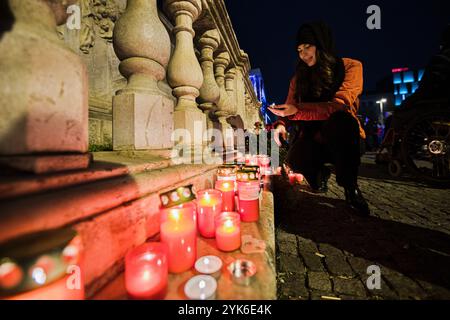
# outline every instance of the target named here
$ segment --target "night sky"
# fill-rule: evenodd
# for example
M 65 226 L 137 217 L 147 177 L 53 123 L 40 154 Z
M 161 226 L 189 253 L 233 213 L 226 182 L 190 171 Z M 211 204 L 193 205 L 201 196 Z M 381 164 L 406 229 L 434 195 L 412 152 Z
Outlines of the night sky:
M 268 102 L 284 103 L 287 93 L 289 82 L 296 66 L 297 56 L 295 45 L 295 38 L 298 27 L 304 22 L 318 20 L 326 21 L 333 29 L 338 51 L 340 56 L 358 59 L 363 62 L 364 70 L 365 90 L 374 90 L 377 81 L 391 73 L 391 69 L 398 67 L 423 68 L 434 53 L 438 52 L 442 30 L 450 21 L 450 5 L 447 0 L 408 1 L 404 0 L 384 0 L 380 1 L 352 0 L 333 1 L 329 0 L 224 0 L 241 48 L 249 54 L 252 68 L 260 68 L 263 74 Z M 365 12 L 372 3 L 381 7 L 381 30 L 370 30 L 365 26 L 369 15 Z

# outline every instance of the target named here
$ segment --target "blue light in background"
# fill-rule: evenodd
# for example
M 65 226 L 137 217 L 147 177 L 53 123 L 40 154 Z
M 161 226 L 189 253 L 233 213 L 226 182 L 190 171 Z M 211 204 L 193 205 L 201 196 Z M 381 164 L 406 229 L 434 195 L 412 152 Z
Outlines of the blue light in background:
M 408 89 L 406 83 L 405 85 L 404 83 L 400 85 L 399 93 L 402 94 L 406 94 L 408 93 Z
M 402 80 L 401 73 L 394 73 L 393 76 L 393 83 L 396 84 L 401 84 L 402 82 Z
M 420 69 L 422 70 L 419 70 L 418 75 L 418 81 L 420 82 L 422 79 L 424 73 L 424 69 Z
M 406 71 L 405 73 L 404 71 L 403 79 L 403 83 L 410 83 L 415 81 L 414 76 L 414 72 L 412 71 Z

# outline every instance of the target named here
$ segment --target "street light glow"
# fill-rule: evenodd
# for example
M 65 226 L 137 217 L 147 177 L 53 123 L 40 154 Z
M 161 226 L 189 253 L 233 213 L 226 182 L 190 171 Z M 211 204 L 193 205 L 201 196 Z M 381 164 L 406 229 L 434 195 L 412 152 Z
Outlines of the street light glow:
M 382 98 L 381 100 L 376 101 L 376 103 L 380 105 L 381 120 L 383 121 L 384 116 L 383 115 L 383 106 L 386 102 L 387 104 L 387 100 L 386 98 Z

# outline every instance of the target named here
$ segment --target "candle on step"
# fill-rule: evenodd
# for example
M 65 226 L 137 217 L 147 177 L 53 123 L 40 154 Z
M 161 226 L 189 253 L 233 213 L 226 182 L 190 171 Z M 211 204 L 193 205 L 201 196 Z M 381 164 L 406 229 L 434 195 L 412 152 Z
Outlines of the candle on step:
M 289 182 L 292 185 L 294 185 L 296 181 L 296 174 L 293 172 L 291 171 L 290 170 L 288 174 Z
M 178 206 L 162 209 L 160 215 L 161 222 L 160 227 L 160 234 L 161 242 L 165 243 L 168 247 L 168 258 L 169 272 L 174 273 L 180 273 L 189 270 L 194 264 L 196 259 L 197 237 L 197 227 L 195 218 L 196 214 L 196 207 L 194 203 L 190 202 Z
M 211 190 L 205 190 L 197 192 L 197 208 L 198 228 L 201 235 L 206 238 L 214 238 L 215 234 L 215 216 L 222 212 L 222 193 L 218 190 Z
M 215 189 L 219 190 L 222 194 L 222 211 L 229 212 L 234 212 L 235 210 L 235 189 L 236 189 L 235 185 L 236 185 L 235 181 L 231 180 L 218 180 L 215 185 Z
M 213 276 L 207 275 L 197 275 L 188 280 L 184 288 L 184 292 L 187 298 L 191 300 L 214 300 L 216 296 L 217 282 Z
M 205 256 L 200 258 L 196 261 L 195 266 L 196 271 L 202 274 L 205 274 L 210 275 L 216 278 L 220 277 L 221 269 L 223 264 L 221 259 L 219 257 L 215 256 Z
M 251 167 L 245 167 L 238 171 L 237 177 L 238 185 L 238 204 L 241 221 L 246 222 L 254 222 L 258 221 L 259 217 L 259 199 L 260 189 L 259 172 L 259 168 Z
M 72 229 L 57 229 L 59 230 L 48 231 L 26 236 L 5 244 L 3 250 L 4 256 L 0 254 L 0 299 L 13 300 L 84 300 L 84 282 L 82 253 L 83 249 L 81 238 Z
M 167 291 L 168 279 L 168 267 L 167 254 L 168 250 L 166 244 L 162 243 L 155 242 L 151 243 L 145 243 L 129 251 L 126 256 L 125 261 L 125 285 L 129 296 L 134 299 L 163 299 Z
M 234 212 L 222 212 L 216 219 L 216 244 L 218 249 L 222 251 L 227 252 L 234 251 L 240 248 L 241 242 L 240 217 L 238 213 Z

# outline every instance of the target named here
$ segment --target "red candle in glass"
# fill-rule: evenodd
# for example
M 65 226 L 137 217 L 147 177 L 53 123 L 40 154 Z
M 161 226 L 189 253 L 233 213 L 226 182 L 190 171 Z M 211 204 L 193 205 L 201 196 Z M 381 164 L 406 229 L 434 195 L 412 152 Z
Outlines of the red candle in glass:
M 215 217 L 222 212 L 222 193 L 218 190 L 205 190 L 197 192 L 197 207 L 198 229 L 201 235 L 206 238 L 214 238 L 215 234 Z
M 167 257 L 168 249 L 166 244 L 155 242 L 153 243 L 146 243 L 131 250 L 127 254 L 125 260 L 125 285 L 129 296 L 134 299 L 147 299 L 152 300 L 159 299 L 163 299 L 167 291 L 168 279 L 168 264 Z
M 292 185 L 295 184 L 296 178 L 297 178 L 295 172 L 294 174 L 291 170 L 288 174 L 289 179 L 289 183 Z
M 248 168 L 244 167 L 243 169 L 238 171 L 237 177 L 238 183 L 238 204 L 241 221 L 246 222 L 254 222 L 258 221 L 259 217 L 259 195 L 260 191 L 259 172 L 254 168 Z
M 38 260 L 34 266 L 27 270 L 23 270 L 18 264 L 8 262 L 0 264 L 0 287 L 8 284 L 12 285 L 23 280 L 25 273 L 31 273 L 35 282 L 41 285 L 41 281 L 44 282 L 41 287 L 12 296 L 4 297 L 5 300 L 84 300 L 85 296 L 84 284 L 83 261 L 83 244 L 80 236 L 76 236 L 65 247 L 61 253 L 62 262 L 67 265 L 66 271 L 66 275 L 60 279 L 48 284 L 45 283 L 48 272 L 52 272 L 47 268 L 54 268 L 53 262 L 45 257 Z
M 234 251 L 240 248 L 241 244 L 240 219 L 240 214 L 233 212 L 224 212 L 216 217 L 216 244 L 218 249 L 222 251 L 227 252 Z
M 270 158 L 268 155 L 259 155 L 258 158 L 258 165 L 260 166 L 261 172 L 263 175 L 267 174 L 267 171 L 269 171 L 269 167 L 271 159 Z
M 169 272 L 174 273 L 180 273 L 189 270 L 195 263 L 196 258 L 197 236 L 196 213 L 196 207 L 194 203 L 190 202 L 178 206 L 164 209 L 161 210 L 161 217 L 160 234 L 161 242 L 165 243 L 168 247 L 168 256 Z
M 235 185 L 236 185 L 235 181 L 231 180 L 218 180 L 215 185 L 215 189 L 219 190 L 222 194 L 222 212 L 234 212 L 235 210 L 235 189 L 236 189 Z

